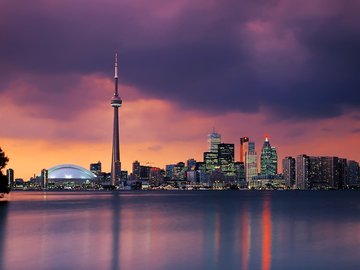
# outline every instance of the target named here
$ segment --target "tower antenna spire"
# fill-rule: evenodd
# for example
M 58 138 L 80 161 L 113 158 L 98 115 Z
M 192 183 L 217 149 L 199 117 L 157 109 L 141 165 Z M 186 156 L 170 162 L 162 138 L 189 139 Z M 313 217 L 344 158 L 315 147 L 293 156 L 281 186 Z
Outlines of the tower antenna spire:
M 114 69 L 115 67 L 115 73 L 114 78 L 117 79 L 118 77 L 118 58 L 117 60 L 118 56 L 117 58 L 117 53 L 115 53 L 115 64 Z

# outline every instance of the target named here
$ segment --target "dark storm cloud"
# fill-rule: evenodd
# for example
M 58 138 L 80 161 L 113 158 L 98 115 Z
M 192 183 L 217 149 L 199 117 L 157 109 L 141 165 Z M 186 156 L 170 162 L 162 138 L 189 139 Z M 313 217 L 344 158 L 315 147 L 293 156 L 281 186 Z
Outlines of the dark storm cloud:
M 360 22 L 356 15 L 360 10 L 357 1 L 276 1 L 163 1 L 149 2 L 145 1 L 37 1 L 25 2 L 20 5 L 15 1 L 0 4 L 0 92 L 20 73 L 46 77 L 59 76 L 64 79 L 61 88 L 61 96 L 66 97 L 70 95 L 72 102 L 64 102 L 64 115 L 75 109 L 83 110 L 87 107 L 72 106 L 81 99 L 83 93 L 76 94 L 71 78 L 75 74 L 101 73 L 110 78 L 112 74 L 112 56 L 114 51 L 119 51 L 121 80 L 140 89 L 144 96 L 161 98 L 175 102 L 184 107 L 212 113 L 232 111 L 255 112 L 264 108 L 276 119 L 300 119 L 336 117 L 346 110 L 360 110 L 360 52 Z M 52 85 L 37 85 L 38 91 L 28 100 L 36 106 L 43 101 L 45 91 L 50 99 L 59 95 L 57 81 Z

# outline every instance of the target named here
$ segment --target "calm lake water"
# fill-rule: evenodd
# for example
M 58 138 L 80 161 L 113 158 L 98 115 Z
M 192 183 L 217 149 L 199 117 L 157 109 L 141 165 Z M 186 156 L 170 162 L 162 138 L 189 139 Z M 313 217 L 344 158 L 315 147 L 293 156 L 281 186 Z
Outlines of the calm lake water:
M 138 192 L 13 192 L 0 202 L 0 269 L 188 269 L 333 269 L 360 269 L 360 192 L 356 191 L 206 191 Z

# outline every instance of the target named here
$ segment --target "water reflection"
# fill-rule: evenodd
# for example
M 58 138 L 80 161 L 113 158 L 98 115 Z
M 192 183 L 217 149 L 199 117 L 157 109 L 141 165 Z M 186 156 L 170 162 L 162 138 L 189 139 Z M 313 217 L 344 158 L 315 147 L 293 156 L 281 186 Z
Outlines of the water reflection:
M 120 233 L 120 224 L 119 219 L 120 221 L 120 216 L 119 211 L 120 213 L 119 200 L 119 193 L 115 192 L 117 193 L 113 193 L 112 202 L 112 215 L 113 213 L 112 222 L 112 243 L 111 270 L 115 270 L 119 269 L 119 256 L 120 252 L 119 248 L 120 236 L 119 231 Z
M 7 215 L 8 203 L 9 202 L 0 200 L 0 269 L 4 269 L 3 256 L 4 258 L 3 254 L 5 253 L 5 241 L 7 233 L 7 228 L 6 224 L 7 220 Z
M 249 210 L 247 205 L 243 207 L 243 211 L 241 215 L 241 222 L 242 242 L 241 246 L 242 260 L 242 268 L 240 269 L 247 270 L 248 270 L 249 259 L 250 255 L 250 247 L 251 241 L 250 243 L 251 236 L 250 215 Z
M 0 203 L 0 269 L 175 269 L 260 269 L 264 270 L 277 269 L 357 269 L 360 260 L 354 252 L 360 244 L 360 193 L 342 193 L 252 192 L 176 192 L 84 193 L 49 193 L 45 196 L 41 193 L 13 193 L 9 203 Z
M 263 234 L 262 249 L 262 269 L 265 270 L 270 270 L 271 264 L 271 248 L 272 242 L 271 244 L 272 238 L 272 222 L 271 218 L 270 199 L 266 197 L 265 197 L 263 202 L 262 223 Z

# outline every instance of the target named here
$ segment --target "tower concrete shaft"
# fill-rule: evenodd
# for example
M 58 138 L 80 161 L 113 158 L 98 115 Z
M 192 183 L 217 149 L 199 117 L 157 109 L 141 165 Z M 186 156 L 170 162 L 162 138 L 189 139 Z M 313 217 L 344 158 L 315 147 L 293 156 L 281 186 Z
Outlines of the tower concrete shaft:
M 114 109 L 114 115 L 113 132 L 112 153 L 111 176 L 111 185 L 114 186 L 118 185 L 121 179 L 121 166 L 120 157 L 119 122 L 119 112 L 118 110 L 120 106 L 121 108 L 122 101 L 118 94 L 118 72 L 117 53 L 115 56 L 115 73 L 114 77 L 115 81 L 115 90 L 114 95 L 111 100 L 111 105 Z

